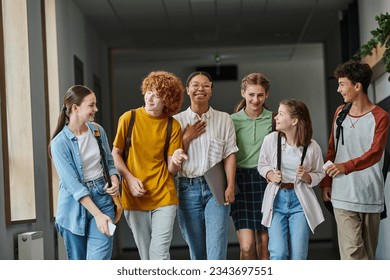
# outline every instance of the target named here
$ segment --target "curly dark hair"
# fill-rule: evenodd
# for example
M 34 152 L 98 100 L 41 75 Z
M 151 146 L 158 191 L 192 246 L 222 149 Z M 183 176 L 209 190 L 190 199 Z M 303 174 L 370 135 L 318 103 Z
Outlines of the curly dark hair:
M 358 82 L 362 84 L 363 92 L 367 93 L 369 85 L 370 85 L 373 73 L 371 68 L 368 64 L 353 60 L 350 60 L 345 63 L 340 65 L 335 69 L 334 74 L 335 78 L 337 79 L 341 78 L 345 78 L 349 79 L 353 84 L 359 83 Z
M 169 72 L 163 71 L 152 71 L 145 77 L 142 83 L 141 88 L 143 96 L 148 90 L 155 90 L 160 98 L 164 101 L 165 105 L 163 112 L 164 116 L 169 116 L 178 113 L 181 107 L 183 99 L 184 88 L 180 78 L 179 78 L 174 74 Z

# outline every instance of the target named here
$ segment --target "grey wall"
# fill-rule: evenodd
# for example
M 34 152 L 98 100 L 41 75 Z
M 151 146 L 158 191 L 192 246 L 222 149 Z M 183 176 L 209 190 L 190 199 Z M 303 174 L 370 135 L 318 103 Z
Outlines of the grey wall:
M 72 1 L 60 0 L 56 2 L 58 34 L 58 49 L 59 71 L 59 84 L 61 99 L 62 102 L 66 90 L 75 83 L 74 77 L 73 64 L 74 54 L 84 63 L 84 84 L 93 90 L 93 75 L 97 76 L 101 79 L 102 99 L 98 101 L 97 105 L 99 110 L 98 114 L 102 121 L 103 127 L 111 127 L 110 119 L 111 115 L 110 106 L 110 96 L 109 71 L 108 48 L 93 28 L 84 18 L 82 14 Z M 111 138 L 110 129 L 107 129 L 108 137 Z
M 48 168 L 49 160 L 47 156 L 46 126 L 47 122 L 45 112 L 43 46 L 42 39 L 41 0 L 27 0 L 28 8 L 29 38 L 31 89 L 32 100 L 33 144 L 34 150 L 25 153 L 34 153 L 36 204 L 37 222 L 6 225 L 5 220 L 5 211 L 0 211 L 0 259 L 18 259 L 17 238 L 19 233 L 34 231 L 43 231 L 44 237 L 44 259 L 57 259 L 56 232 L 54 228 L 54 221 L 50 217 L 50 210 Z M 94 74 L 100 77 L 102 89 L 102 104 L 109 104 L 110 100 L 109 83 L 108 51 L 106 46 L 100 39 L 96 32 L 83 17 L 72 1 L 64 0 L 56 0 L 57 8 L 58 42 L 59 72 L 60 93 L 51 92 L 48 94 L 60 94 L 60 100 L 62 101 L 65 91 L 74 84 L 73 55 L 77 55 L 84 63 L 84 84 L 92 88 L 92 78 Z M 3 161 L 0 160 L 0 203 L 4 210 L 4 186 Z M 103 125 L 110 127 L 111 123 L 110 116 L 110 106 L 99 111 L 102 115 Z M 59 110 L 53 114 L 59 114 Z M 2 149 L 0 155 L 2 159 Z
M 12 259 L 17 258 L 17 234 L 30 231 L 44 231 L 45 244 L 44 251 L 45 257 L 49 259 L 54 259 L 54 241 L 52 224 L 50 220 L 49 202 L 46 137 L 45 117 L 43 53 L 42 43 L 41 20 L 40 0 L 32 0 L 28 2 L 28 9 L 29 39 L 30 43 L 29 52 L 35 55 L 30 55 L 31 100 L 33 108 L 32 112 L 33 132 L 33 151 L 26 151 L 26 153 L 34 153 L 34 164 L 35 168 L 34 172 L 36 197 L 36 208 L 37 218 L 35 223 L 27 224 L 5 225 L 5 211 L 0 211 L 0 249 L 0 259 Z M 1 204 L 4 208 L 4 199 L 3 168 L 0 168 L 0 174 L 1 181 L 0 190 Z

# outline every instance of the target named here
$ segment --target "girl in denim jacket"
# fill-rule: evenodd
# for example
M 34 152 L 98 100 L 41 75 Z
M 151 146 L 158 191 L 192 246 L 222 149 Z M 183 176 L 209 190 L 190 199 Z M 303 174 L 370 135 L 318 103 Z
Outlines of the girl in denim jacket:
M 55 225 L 57 230 L 64 240 L 67 255 L 67 259 L 102 259 L 106 260 L 111 258 L 113 243 L 113 238 L 109 233 L 108 222 L 112 223 L 115 213 L 112 197 L 119 193 L 119 174 L 115 167 L 104 129 L 99 125 L 92 123 L 98 110 L 96 104 L 96 95 L 88 88 L 77 84 L 68 89 L 65 95 L 63 106 L 58 119 L 58 123 L 49 146 L 49 153 L 53 161 L 59 176 L 60 185 Z M 113 185 L 108 189 L 104 174 L 99 147 L 94 135 L 95 128 L 99 131 L 106 157 L 109 174 Z

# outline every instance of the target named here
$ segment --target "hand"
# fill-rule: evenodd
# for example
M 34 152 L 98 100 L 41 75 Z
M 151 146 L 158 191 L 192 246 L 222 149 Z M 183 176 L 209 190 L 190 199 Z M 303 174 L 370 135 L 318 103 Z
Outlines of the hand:
M 112 186 L 110 187 L 108 187 L 108 183 L 107 182 L 105 186 L 104 189 L 109 195 L 114 196 L 118 194 L 119 194 L 120 186 L 119 182 L 116 180 L 117 181 L 112 181 Z
M 98 215 L 94 216 L 97 227 L 99 231 L 109 237 L 111 236 L 109 232 L 108 223 L 109 222 L 113 223 L 112 222 L 112 220 L 106 215 L 101 212 Z
M 190 141 L 198 137 L 206 131 L 206 122 L 201 120 L 199 120 L 197 121 L 191 125 L 187 124 L 187 125 L 183 132 L 183 139 L 184 137 Z
M 340 174 L 345 174 L 345 169 L 343 164 L 339 163 L 334 163 L 329 166 L 329 167 L 325 169 L 326 174 L 330 176 L 328 177 L 334 178 Z
M 322 187 L 321 190 L 322 197 L 323 201 L 330 201 L 331 199 L 331 188 L 329 187 Z
M 131 193 L 134 197 L 139 197 L 143 196 L 146 192 L 141 181 L 137 178 L 133 176 L 128 176 L 128 178 L 126 178 L 126 181 L 128 185 L 129 189 Z
M 296 170 L 296 172 L 298 179 L 302 181 L 307 184 L 310 184 L 311 182 L 311 178 L 309 174 L 307 173 L 306 172 L 304 167 L 302 166 L 298 166 Z
M 230 187 L 230 189 L 228 186 L 225 192 L 225 201 L 224 205 L 227 206 L 235 201 L 234 188 Z
M 185 154 L 183 149 L 176 149 L 172 156 L 172 162 L 177 166 L 181 166 L 183 162 L 184 161 L 188 159 L 188 156 Z
M 276 184 L 280 184 L 282 180 L 282 175 L 280 171 L 278 170 L 274 170 L 276 171 L 269 171 L 272 172 L 271 180 L 270 181 Z

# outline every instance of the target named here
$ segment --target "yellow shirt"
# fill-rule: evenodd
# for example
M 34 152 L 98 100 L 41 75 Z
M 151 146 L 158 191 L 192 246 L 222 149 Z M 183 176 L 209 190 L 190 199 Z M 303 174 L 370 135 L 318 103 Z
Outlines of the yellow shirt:
M 141 180 L 147 193 L 141 197 L 134 197 L 131 193 L 125 179 L 122 183 L 122 204 L 124 209 L 129 210 L 153 210 L 166 205 L 178 204 L 176 189 L 174 184 L 173 177 L 169 171 L 164 158 L 164 147 L 168 122 L 168 118 L 155 117 L 148 114 L 143 107 L 136 108 L 136 119 L 132 130 L 131 145 L 128 158 L 126 164 L 132 175 Z M 113 144 L 116 148 L 124 150 L 125 142 L 131 115 L 131 111 L 127 111 L 121 116 L 118 122 L 117 133 Z M 175 150 L 182 147 L 182 133 L 180 124 L 173 118 L 171 136 L 167 154 L 171 156 Z

